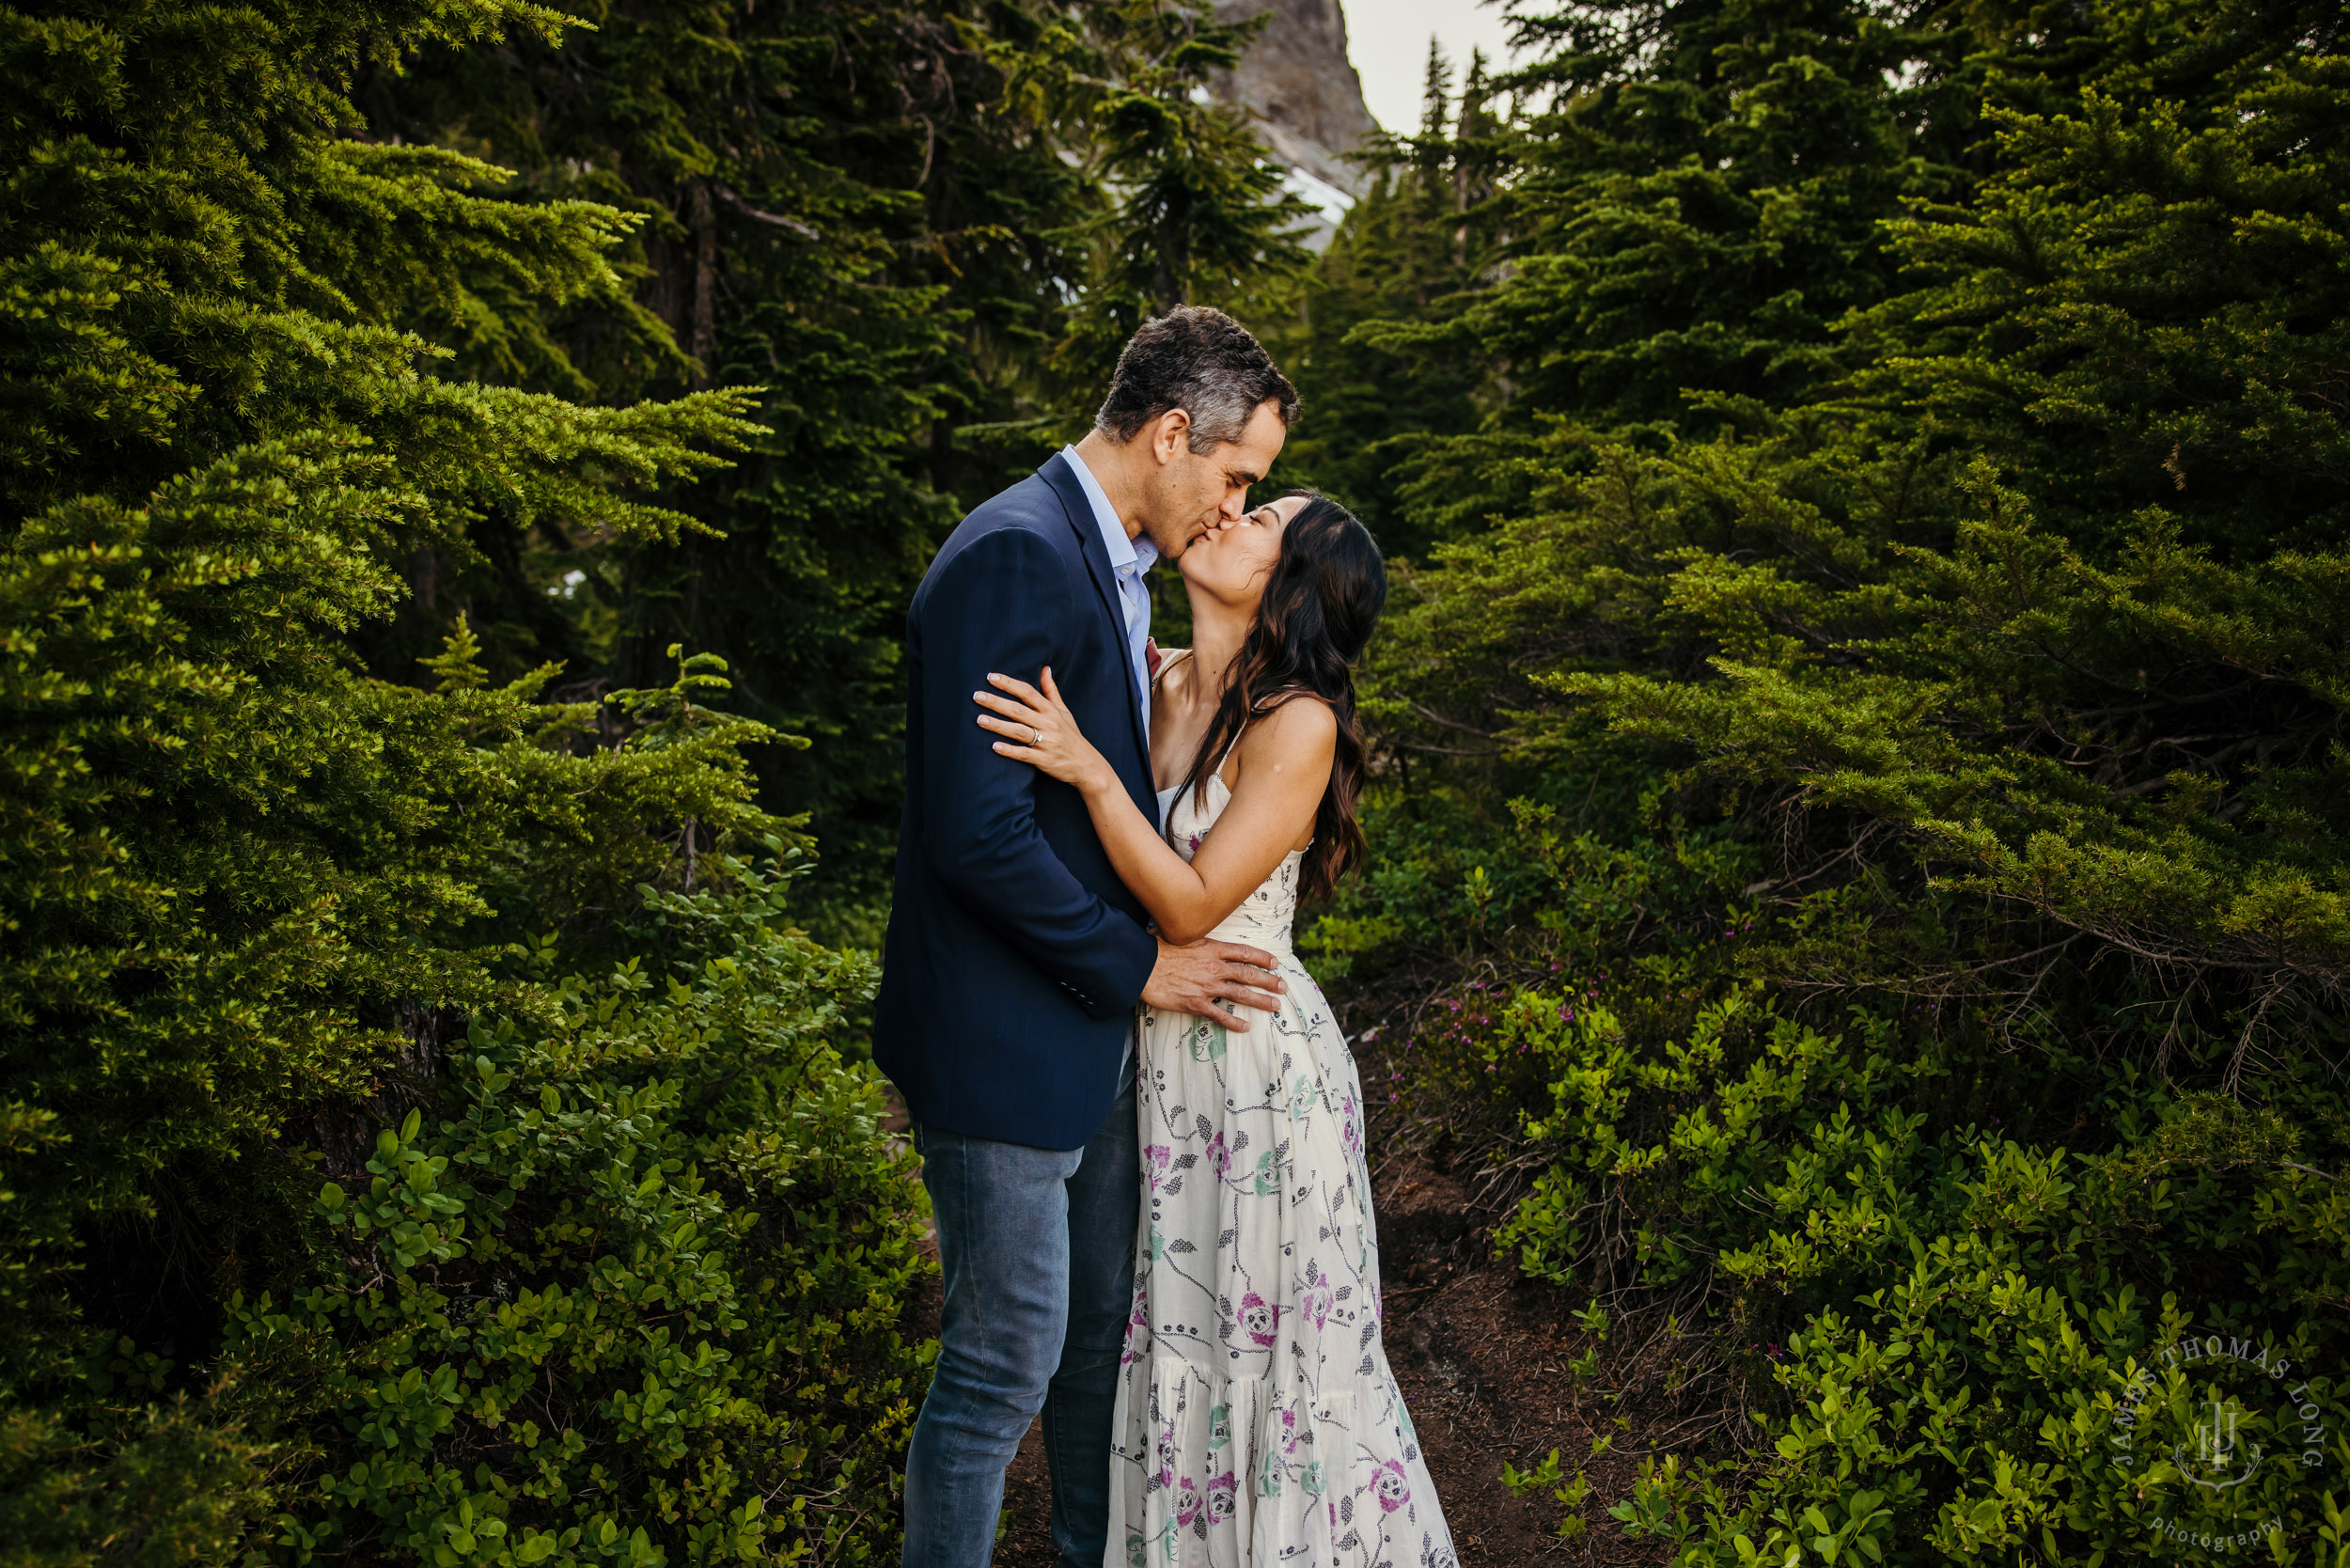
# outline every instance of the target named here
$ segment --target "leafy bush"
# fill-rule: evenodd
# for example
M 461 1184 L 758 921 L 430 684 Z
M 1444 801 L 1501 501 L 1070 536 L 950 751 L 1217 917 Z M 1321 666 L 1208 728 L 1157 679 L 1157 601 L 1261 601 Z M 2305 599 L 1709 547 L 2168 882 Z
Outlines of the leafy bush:
M 1653 1467 L 1617 1513 L 1629 1529 L 1672 1537 L 1688 1561 L 1961 1558 L 2030 1550 L 2062 1561 L 2143 1548 L 2153 1520 L 2205 1535 L 2275 1520 L 2284 1549 L 2325 1538 L 2350 1430 L 2350 1388 L 2332 1367 L 2350 1273 L 2350 1203 L 2334 1175 L 2350 1150 L 2350 1099 L 2313 1058 L 2278 1061 L 2256 1105 L 2191 1084 L 2225 1070 L 2226 1043 L 2160 1078 L 2128 1057 L 1985 1057 L 1930 1006 L 1856 1006 L 1832 1027 L 1766 966 L 1811 910 L 1761 913 L 1742 893 L 1757 847 L 1661 825 L 1655 839 L 1609 848 L 1589 835 L 1569 839 L 1531 809 L 1509 847 L 1557 881 L 1485 916 L 1491 927 L 1467 980 L 1389 1046 L 1405 1111 L 1461 1121 L 1508 1117 L 1500 1153 L 1529 1174 L 1496 1241 L 1524 1271 L 1616 1306 L 1713 1324 L 1676 1356 L 1677 1377 L 1744 1407 L 1743 1387 L 1777 1388 L 1750 1412 L 1747 1455 Z M 2199 1400 L 2246 1392 L 2159 1360 L 2165 1349 L 2216 1333 L 2298 1371 L 2247 1405 L 2241 1439 L 2285 1458 L 2215 1510 L 2159 1451 L 2114 1464 L 2112 1418 L 2144 1369 L 2138 1424 L 2191 1431 Z M 1698 1390 L 1671 1383 L 1643 1392 L 1659 1413 Z
M 820 1561 L 867 1561 L 894 1538 L 889 1473 L 920 1388 L 918 1355 L 898 1334 L 902 1295 L 919 1267 L 911 1161 L 884 1151 L 879 1080 L 843 1062 L 825 1037 L 871 987 L 870 962 L 820 949 L 783 924 L 783 880 L 755 869 L 726 867 L 728 891 L 654 895 L 649 907 L 663 963 L 625 962 L 601 980 L 549 980 L 532 1017 L 471 1020 L 439 1092 L 365 1149 L 320 1151 L 318 1215 L 340 1235 L 320 1250 L 320 1282 L 233 1304 L 228 1353 L 304 1389 L 320 1448 L 338 1463 L 284 1503 L 279 1542 L 297 1559 L 384 1554 L 442 1563 L 728 1561 L 812 1553 Z M 552 942 L 532 954 L 542 970 L 557 958 Z

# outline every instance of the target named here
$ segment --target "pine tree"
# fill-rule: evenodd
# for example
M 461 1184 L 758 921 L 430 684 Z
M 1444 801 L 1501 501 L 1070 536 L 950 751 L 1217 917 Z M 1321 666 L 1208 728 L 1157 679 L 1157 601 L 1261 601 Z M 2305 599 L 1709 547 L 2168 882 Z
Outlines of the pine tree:
M 1112 4 L 1027 9 L 942 0 L 844 0 L 775 8 L 591 7 L 558 46 L 478 48 L 426 71 L 377 76 L 363 96 L 378 132 L 464 148 L 524 170 L 516 194 L 590 196 L 645 216 L 619 290 L 559 305 L 505 296 L 469 306 L 478 373 L 612 400 L 712 383 L 765 386 L 753 452 L 695 508 L 709 531 L 650 545 L 557 525 L 448 577 L 447 597 L 474 613 L 511 667 L 561 654 L 584 676 L 639 685 L 668 641 L 726 650 L 749 714 L 820 744 L 811 754 L 767 747 L 759 760 L 772 808 L 810 818 L 823 846 L 827 918 L 870 940 L 896 823 L 900 708 L 896 660 L 904 599 L 954 516 L 1041 460 L 1090 399 L 1131 326 L 1172 298 L 1241 301 L 1303 255 L 1277 232 L 1297 211 L 1239 117 L 1191 96 L 1248 29 L 1217 28 L 1204 9 Z
M 1426 72 L 1422 121 L 1416 137 L 1380 139 L 1363 155 L 1373 182 L 1345 216 L 1312 274 L 1299 320 L 1274 330 L 1281 359 L 1299 386 L 1307 414 L 1284 452 L 1284 472 L 1340 497 L 1363 518 L 1388 555 L 1422 558 L 1433 536 L 1402 494 L 1420 454 L 1477 430 L 1489 407 L 1490 365 L 1450 343 L 1440 349 L 1372 347 L 1362 331 L 1367 324 L 1442 322 L 1456 315 L 1486 278 L 1493 244 L 1484 212 L 1499 159 L 1482 56 L 1474 55 L 1455 109 L 1450 65 L 1432 38 Z
M 2311 1467 L 2269 1469 L 2237 1490 L 2155 1482 L 2107 1398 L 2180 1341 L 2218 1332 L 2301 1363 L 2338 1356 L 2350 1281 L 2341 1059 L 2350 947 L 2344 681 L 2340 272 L 2347 71 L 2340 16 L 2317 7 L 2155 3 L 2046 10 L 2048 34 L 1981 9 L 1979 180 L 1887 224 L 1876 302 L 1792 337 L 1785 379 L 1738 382 L 1732 357 L 1686 383 L 1720 427 L 1588 419 L 1594 386 L 1630 416 L 1639 378 L 1589 339 L 1489 429 L 1488 466 L 1460 476 L 1507 503 L 1414 577 L 1383 641 L 1371 704 L 1394 757 L 1373 884 L 1329 921 L 1329 948 L 1357 965 L 1478 976 L 1411 1036 L 1419 1085 L 1542 1167 L 1499 1236 L 1528 1273 L 1684 1325 L 1705 1298 L 1729 1363 L 1752 1345 L 1723 1405 L 1767 1419 L 1772 1443 L 1737 1490 L 1692 1479 L 1726 1448 L 1650 1465 L 1614 1517 L 1701 1562 L 1746 1563 L 1822 1549 L 1918 1563 L 2014 1550 L 2082 1562 L 2170 1542 L 2263 1539 L 2280 1559 L 2338 1533 L 2339 1510 Z M 1658 301 L 1698 300 L 1721 261 L 1773 242 L 1762 202 L 1718 243 L 1637 255 Z M 2314 1388 L 2261 1437 L 2336 1420 L 2339 1391 Z M 1601 276 L 1575 228 L 1558 228 L 1559 276 Z
M 1704 431 L 1719 427 L 1726 400 L 1784 401 L 1838 375 L 1834 322 L 1887 296 L 1894 272 L 1877 227 L 1912 201 L 1958 192 L 1973 124 L 1965 61 L 1971 34 L 1931 6 L 1893 17 L 1850 0 L 1743 0 L 1700 8 L 1606 0 L 1520 18 L 1521 34 L 1537 57 L 1503 85 L 1537 105 L 1510 144 L 1512 166 L 1488 222 L 1508 235 L 1509 276 L 1452 322 L 1401 325 L 1370 334 L 1375 343 L 1436 342 L 1494 363 L 1515 424 L 1565 417 L 1597 430 Z
M 1067 199 L 1048 149 L 1021 146 L 989 117 L 1002 72 L 959 31 L 978 24 L 955 6 L 846 4 L 767 8 L 593 6 L 558 43 L 477 49 L 369 85 L 364 98 L 378 131 L 470 148 L 522 170 L 515 193 L 540 199 L 586 196 L 644 216 L 619 290 L 564 306 L 514 298 L 474 313 L 495 323 L 481 340 L 549 345 L 529 361 L 509 353 L 474 368 L 607 400 L 716 384 L 762 387 L 752 451 L 697 508 L 699 531 L 651 544 L 558 524 L 509 549 L 494 577 L 478 570 L 449 582 L 448 598 L 512 632 L 511 663 L 571 654 L 583 677 L 641 685 L 670 641 L 727 650 L 750 714 L 823 744 L 821 764 L 787 748 L 761 752 L 768 803 L 788 813 L 810 812 L 841 870 L 835 891 L 850 904 L 866 899 L 890 829 L 897 761 L 896 619 L 905 592 L 948 522 L 944 430 L 988 396 L 967 352 L 978 310 L 1018 320 L 1005 276 L 1039 258 L 1024 201 Z
M 1071 400 L 1083 407 L 1097 398 L 1126 339 L 1146 320 L 1181 304 L 1214 305 L 1251 320 L 1287 305 L 1288 289 L 1311 259 L 1299 239 L 1312 208 L 1283 186 L 1283 175 L 1236 108 L 1210 97 L 1213 72 L 1230 69 L 1264 24 L 1263 14 L 1234 24 L 1218 24 L 1207 0 L 1098 0 L 1085 8 L 1083 31 L 1050 67 L 1047 98 L 1070 145 L 1080 150 L 1096 189 L 1091 208 L 1070 235 L 1091 254 L 1087 289 L 1058 351 L 1058 363 Z
M 1386 709 L 1401 739 L 1442 748 L 1467 728 L 1539 755 L 1587 745 L 1594 710 L 1628 733 L 1695 749 L 1740 786 L 1789 790 L 1809 807 L 1915 831 L 1921 859 L 2015 912 L 2018 952 L 2052 919 L 2154 963 L 2211 966 L 2196 986 L 2214 1041 L 2332 974 L 2333 874 L 2310 855 L 2303 803 L 2328 795 L 2334 699 L 2308 585 L 2328 579 L 2343 506 L 2331 457 L 2340 423 L 2320 385 L 2335 354 L 2333 286 L 2315 240 L 2336 148 L 2322 127 L 2332 71 L 2325 19 L 2247 5 L 2212 11 L 2133 10 L 2104 19 L 2108 35 L 2069 54 L 2091 80 L 2068 115 L 1992 107 L 2001 165 L 1966 203 L 1933 206 L 1889 229 L 1915 287 L 1854 320 L 1849 353 L 1876 356 L 1855 377 L 1748 408 L 1740 430 L 1649 450 L 1640 432 L 1528 436 L 1512 457 L 1528 497 L 1496 533 L 1454 548 L 1391 644 L 1414 699 Z M 1845 952 L 1874 982 L 1948 956 L 1901 947 L 1866 963 Z M 2251 914 L 2280 879 L 2310 889 L 2264 926 Z M 2266 962 L 2274 993 L 2229 992 Z M 2263 627 L 2257 650 L 2228 628 L 2236 615 Z M 1969 964 L 1998 945 L 1976 929 Z M 2241 945 L 2257 925 L 2265 960 Z M 2166 96 L 2191 75 L 2198 98 Z
M 220 1560 L 274 1549 L 482 1553 L 494 1561 L 621 1555 L 644 1564 L 697 1540 L 756 1544 L 768 1529 L 737 1478 L 756 1447 L 785 1533 L 855 1549 L 870 1533 L 782 1502 L 886 1487 L 822 1436 L 847 1406 L 824 1364 L 871 1374 L 861 1430 L 895 1431 L 913 1361 L 870 1297 L 912 1264 L 901 1173 L 871 1131 L 877 1092 L 823 1043 L 863 977 L 793 935 L 748 855 L 794 855 L 787 826 L 756 807 L 743 751 L 784 737 L 707 708 L 708 666 L 691 663 L 619 703 L 540 701 L 552 666 L 492 682 L 469 626 L 446 623 L 429 668 L 371 676 L 356 656 L 425 554 L 465 560 L 535 529 L 655 541 L 693 528 L 671 490 L 764 433 L 731 392 L 598 405 L 466 379 L 423 327 L 445 329 L 473 358 L 556 374 L 555 337 L 494 328 L 503 301 L 532 298 L 552 313 L 624 296 L 607 255 L 636 220 L 582 199 L 512 199 L 507 173 L 454 149 L 365 138 L 349 94 L 353 71 L 492 39 L 552 40 L 561 19 L 519 3 L 192 11 L 133 3 L 8 12 L 0 394 L 7 403 L 0 695 L 8 762 L 0 801 L 0 1527 L 29 1560 Z M 685 995 L 585 1052 L 564 1045 L 561 969 L 659 944 L 632 932 L 649 886 L 710 902 L 663 917 L 702 927 L 666 954 L 760 967 L 764 1011 Z M 580 1292 L 622 1330 L 617 1350 L 517 1354 L 550 1399 L 546 1448 L 529 1453 L 489 1372 L 500 1310 Z M 641 1439 L 624 1413 L 683 1357 L 728 1369 L 693 1408 L 717 1434 L 699 1466 Z M 567 1104 L 579 1154 L 476 1188 L 464 1169 L 492 1151 L 449 1130 L 495 1110 L 504 1137 Z M 697 1192 L 621 1289 L 598 1234 L 652 1239 L 606 1182 L 655 1207 L 663 1179 Z M 836 1165 L 759 1160 L 757 1125 L 801 1095 Z M 711 1078 L 759 1106 L 671 1108 L 686 1037 L 728 1056 Z M 636 1330 L 659 1301 L 714 1299 L 719 1274 L 744 1283 L 733 1313 Z M 811 1227 L 739 1242 L 791 1181 Z M 332 1230 L 327 1177 L 371 1210 L 367 1231 Z M 641 980 L 626 968 L 588 1013 L 603 1031 Z M 494 1037 L 457 1075 L 451 1047 L 475 1027 Z M 389 1426 L 368 1413 L 405 1388 L 422 1402 Z M 862 1261 L 818 1276 L 815 1254 L 843 1242 Z M 689 1256 L 683 1217 L 732 1240 Z

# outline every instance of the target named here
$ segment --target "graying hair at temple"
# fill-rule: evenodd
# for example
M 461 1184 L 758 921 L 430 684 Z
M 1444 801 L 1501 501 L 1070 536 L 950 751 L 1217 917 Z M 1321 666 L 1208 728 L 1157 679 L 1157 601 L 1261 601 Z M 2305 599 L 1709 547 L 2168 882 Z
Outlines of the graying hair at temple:
M 1270 400 L 1285 428 L 1293 424 L 1298 415 L 1298 395 L 1255 337 L 1229 315 L 1210 307 L 1180 306 L 1140 327 L 1122 352 L 1109 391 L 1094 420 L 1097 429 L 1121 445 L 1170 410 L 1183 409 L 1192 420 L 1187 442 L 1192 453 L 1204 455 L 1219 446 L 1239 440 L 1255 410 Z

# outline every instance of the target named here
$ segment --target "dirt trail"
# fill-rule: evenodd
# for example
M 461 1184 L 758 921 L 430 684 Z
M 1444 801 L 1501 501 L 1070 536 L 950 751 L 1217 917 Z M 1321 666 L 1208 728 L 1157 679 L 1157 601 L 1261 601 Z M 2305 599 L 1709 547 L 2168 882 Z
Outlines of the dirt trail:
M 1471 1231 L 1469 1192 L 1460 1181 L 1419 1156 L 1387 1161 L 1379 1170 L 1375 1190 L 1387 1310 L 1386 1346 L 1427 1455 L 1465 1568 L 1509 1568 L 1536 1563 L 1617 1568 L 1656 1563 L 1666 1555 L 1654 1544 L 1622 1538 L 1605 1508 L 1630 1492 L 1641 1434 L 1616 1426 L 1620 1410 L 1594 1384 L 1579 1381 L 1568 1365 L 1588 1347 L 1561 1292 L 1520 1281 L 1513 1269 L 1491 1261 L 1489 1244 Z M 1056 1568 L 1047 1521 L 1050 1495 L 1039 1423 L 1007 1476 L 1008 1528 L 994 1559 L 997 1568 Z M 1524 1498 L 1511 1494 L 1499 1478 L 1505 1461 L 1530 1466 L 1557 1447 L 1567 1477 L 1585 1466 L 1591 1484 L 1581 1509 L 1587 1532 L 1569 1541 L 1554 1533 L 1564 1509 L 1544 1490 Z M 914 1333 L 935 1333 L 935 1293 L 911 1307 Z M 1611 1451 L 1590 1460 L 1593 1435 L 1614 1431 Z

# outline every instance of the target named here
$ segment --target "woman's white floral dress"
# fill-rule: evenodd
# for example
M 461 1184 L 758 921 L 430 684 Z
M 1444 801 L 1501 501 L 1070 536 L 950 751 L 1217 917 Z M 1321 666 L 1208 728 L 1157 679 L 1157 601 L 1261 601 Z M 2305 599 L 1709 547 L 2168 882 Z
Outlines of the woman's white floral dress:
M 1273 1568 L 1277 1563 L 1350 1568 L 1453 1568 L 1455 1552 L 1382 1342 L 1378 1262 L 1357 1071 L 1321 990 L 1296 961 L 1290 939 L 1302 855 L 1292 854 L 1214 935 L 1274 951 L 1289 986 L 1280 1011 L 1237 1034 L 1188 1016 L 1143 1010 L 1138 1095 L 1146 1181 L 1134 1306 L 1114 1431 L 1109 1568 Z M 1203 810 L 1189 792 L 1161 807 L 1177 847 L 1188 858 L 1230 797 L 1220 777 L 1211 777 Z

